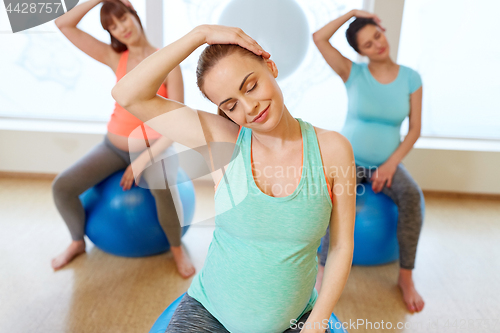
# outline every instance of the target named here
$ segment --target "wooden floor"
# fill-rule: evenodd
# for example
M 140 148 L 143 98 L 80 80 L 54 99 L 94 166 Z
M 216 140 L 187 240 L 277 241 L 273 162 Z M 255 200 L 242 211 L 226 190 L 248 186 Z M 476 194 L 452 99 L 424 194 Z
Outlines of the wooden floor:
M 110 333 L 147 332 L 164 309 L 188 288 L 191 279 L 184 280 L 177 274 L 171 254 L 165 254 L 147 258 L 122 258 L 109 255 L 88 244 L 87 253 L 79 257 L 65 269 L 54 273 L 50 266 L 50 259 L 66 247 L 69 241 L 69 234 L 52 201 L 50 179 L 0 178 L 0 332 L 21 332 L 54 333 L 61 332 Z M 500 332 L 499 314 L 500 304 L 500 201 L 491 199 L 450 198 L 429 194 L 426 198 L 426 217 L 418 250 L 415 274 L 416 283 L 426 302 L 423 313 L 411 315 L 406 311 L 395 283 L 398 271 L 397 264 L 374 267 L 353 267 L 348 283 L 334 311 L 343 322 L 373 323 L 350 327 L 349 332 L 383 332 L 377 326 L 391 324 L 393 332 Z M 202 267 L 214 227 L 206 225 L 190 228 L 183 240 L 198 270 Z M 195 221 L 213 216 L 213 187 L 196 184 L 197 208 Z M 398 322 L 407 328 L 397 329 Z

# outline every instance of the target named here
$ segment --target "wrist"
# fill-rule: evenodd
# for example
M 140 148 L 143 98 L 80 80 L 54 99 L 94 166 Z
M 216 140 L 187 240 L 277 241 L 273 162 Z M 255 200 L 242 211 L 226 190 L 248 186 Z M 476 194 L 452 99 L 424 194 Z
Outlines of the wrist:
M 399 162 L 391 159 L 389 159 L 383 164 L 385 164 L 393 168 L 396 168 L 398 166 Z
M 197 26 L 188 33 L 188 34 L 196 44 L 198 46 L 200 46 L 206 43 L 206 35 L 205 31 L 206 29 L 206 25 L 201 25 Z

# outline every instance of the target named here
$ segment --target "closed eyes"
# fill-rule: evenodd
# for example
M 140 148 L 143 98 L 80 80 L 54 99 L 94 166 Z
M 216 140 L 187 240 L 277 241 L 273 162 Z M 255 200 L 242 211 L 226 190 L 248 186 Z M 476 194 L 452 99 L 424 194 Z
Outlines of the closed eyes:
M 252 91 L 257 87 L 257 83 L 255 83 L 253 87 L 247 91 L 247 93 Z M 229 111 L 233 111 L 235 108 L 237 104 L 237 101 L 229 110 Z

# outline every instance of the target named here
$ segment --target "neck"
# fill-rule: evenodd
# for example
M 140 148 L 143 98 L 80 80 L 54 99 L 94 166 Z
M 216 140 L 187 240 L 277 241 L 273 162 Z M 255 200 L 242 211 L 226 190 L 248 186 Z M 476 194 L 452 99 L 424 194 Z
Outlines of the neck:
M 387 69 L 392 67 L 397 64 L 395 64 L 390 57 L 387 57 L 387 58 L 380 60 L 370 60 L 368 66 L 370 66 L 370 68 L 383 68 Z
M 156 48 L 150 44 L 144 34 L 142 34 L 138 41 L 133 43 L 127 44 L 127 46 L 129 53 L 129 57 L 143 59 L 149 56 L 150 55 L 152 50 L 156 52 Z
M 271 150 L 277 150 L 282 149 L 286 146 L 293 141 L 300 140 L 302 136 L 301 133 L 300 125 L 297 120 L 293 117 L 284 105 L 284 108 L 281 119 L 275 128 L 268 132 L 263 132 L 252 130 L 252 135 L 255 141 L 262 145 Z

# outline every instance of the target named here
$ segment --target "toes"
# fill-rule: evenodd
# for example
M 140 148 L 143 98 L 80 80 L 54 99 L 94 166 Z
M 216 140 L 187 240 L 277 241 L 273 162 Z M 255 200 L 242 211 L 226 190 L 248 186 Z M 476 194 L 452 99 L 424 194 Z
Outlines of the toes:
M 422 311 L 424 307 L 425 304 L 423 300 L 420 300 L 417 304 L 417 308 L 418 312 Z
M 55 271 L 59 270 L 62 266 L 61 262 L 60 262 L 56 260 L 54 260 L 53 264 L 52 262 L 52 267 L 54 270 Z
M 181 276 L 184 278 L 187 278 L 193 275 L 195 272 L 194 267 L 192 270 L 188 270 L 181 272 Z

